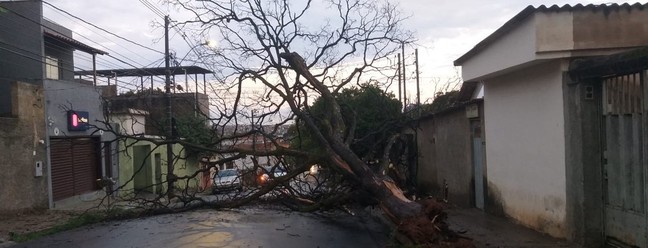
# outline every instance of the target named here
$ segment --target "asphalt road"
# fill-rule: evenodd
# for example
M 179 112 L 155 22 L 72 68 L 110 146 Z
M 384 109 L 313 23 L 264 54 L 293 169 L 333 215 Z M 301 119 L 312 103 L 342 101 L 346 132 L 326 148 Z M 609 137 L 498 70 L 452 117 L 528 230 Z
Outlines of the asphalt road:
M 284 247 L 385 247 L 389 242 L 390 230 L 374 217 L 364 214 L 354 216 L 344 213 L 332 213 L 316 214 L 292 212 L 270 207 L 253 207 L 243 209 L 223 211 L 207 210 L 199 210 L 191 212 L 158 216 L 124 221 L 102 223 L 68 231 L 17 245 L 15 247 L 126 247 L 253 247 L 257 248 Z

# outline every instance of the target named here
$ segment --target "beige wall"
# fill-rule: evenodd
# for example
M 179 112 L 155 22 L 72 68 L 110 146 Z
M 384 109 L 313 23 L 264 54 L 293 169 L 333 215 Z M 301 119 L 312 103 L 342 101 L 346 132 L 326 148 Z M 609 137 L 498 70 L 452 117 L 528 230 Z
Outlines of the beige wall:
M 46 139 L 44 118 L 45 117 L 43 87 L 31 84 L 15 82 L 11 84 L 12 117 L 0 117 L 0 148 L 2 152 L 0 156 L 0 213 L 6 213 L 39 208 L 43 209 L 48 207 L 48 193 L 47 180 L 48 176 L 46 165 L 47 165 L 46 144 L 39 142 Z M 35 177 L 35 165 L 37 161 L 42 161 L 43 169 L 43 176 Z
M 632 9 L 621 8 L 607 12 L 603 11 L 583 11 L 574 13 L 574 49 L 595 49 L 621 47 L 627 47 L 644 46 L 648 45 L 648 9 L 640 10 L 636 8 Z
M 563 112 L 562 77 L 563 65 L 559 60 L 485 81 L 485 122 L 486 146 L 488 190 L 490 196 L 501 208 L 505 214 L 530 227 L 560 237 L 565 237 L 565 202 L 566 198 L 564 121 Z
M 535 26 L 536 30 L 536 52 L 559 51 L 572 50 L 574 46 L 573 36 L 574 26 L 572 25 L 573 19 L 573 12 L 541 12 L 536 14 L 536 22 Z
M 493 41 L 473 56 L 462 63 L 462 76 L 465 81 L 477 81 L 492 77 L 501 75 L 533 65 L 542 60 L 572 57 L 606 55 L 630 48 L 648 45 L 648 10 L 620 8 L 607 11 L 586 9 L 571 11 L 539 11 L 524 20 L 512 29 Z

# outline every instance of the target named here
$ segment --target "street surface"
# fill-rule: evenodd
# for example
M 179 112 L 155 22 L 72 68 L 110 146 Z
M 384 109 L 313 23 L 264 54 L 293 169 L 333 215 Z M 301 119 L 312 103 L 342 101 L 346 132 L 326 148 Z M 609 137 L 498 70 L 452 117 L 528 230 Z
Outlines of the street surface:
M 390 236 L 390 230 L 374 217 L 364 214 L 353 216 L 342 212 L 318 214 L 291 212 L 274 207 L 266 206 L 224 211 L 203 210 L 122 221 L 102 223 L 64 232 L 25 243 L 16 245 L 15 247 L 92 247 L 96 248 L 109 247 L 260 247 L 266 248 L 271 247 L 386 247 Z

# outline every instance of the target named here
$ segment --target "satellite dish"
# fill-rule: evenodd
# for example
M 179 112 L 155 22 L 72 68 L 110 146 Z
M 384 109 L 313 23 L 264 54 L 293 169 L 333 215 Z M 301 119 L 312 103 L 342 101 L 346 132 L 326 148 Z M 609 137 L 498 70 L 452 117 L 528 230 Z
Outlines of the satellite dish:
M 54 129 L 54 135 L 57 136 L 60 134 L 60 130 L 56 127 Z

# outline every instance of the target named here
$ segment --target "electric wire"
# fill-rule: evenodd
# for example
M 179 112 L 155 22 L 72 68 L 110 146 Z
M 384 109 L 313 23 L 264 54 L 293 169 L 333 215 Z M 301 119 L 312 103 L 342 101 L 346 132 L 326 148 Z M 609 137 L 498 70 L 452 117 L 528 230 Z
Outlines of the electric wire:
M 70 16 L 91 26 L 103 31 L 114 36 L 130 43 L 138 46 L 145 49 L 162 54 L 164 54 L 163 52 L 159 51 L 156 50 L 142 45 L 129 39 L 123 37 L 105 29 L 98 26 L 85 20 L 74 15 L 46 1 L 41 1 L 45 4 L 53 8 Z
M 112 55 L 109 54 L 105 56 L 107 56 L 127 65 L 140 70 L 140 71 L 148 73 L 148 75 L 155 76 L 159 77 L 159 76 L 152 73 L 146 70 L 147 69 L 140 68 L 130 63 L 123 60 Z M 21 14 L 11 10 L 7 10 L 10 12 L 16 15 L 34 23 L 43 27 L 47 28 L 45 25 Z M 59 32 L 55 30 L 51 30 L 65 37 L 66 35 Z

